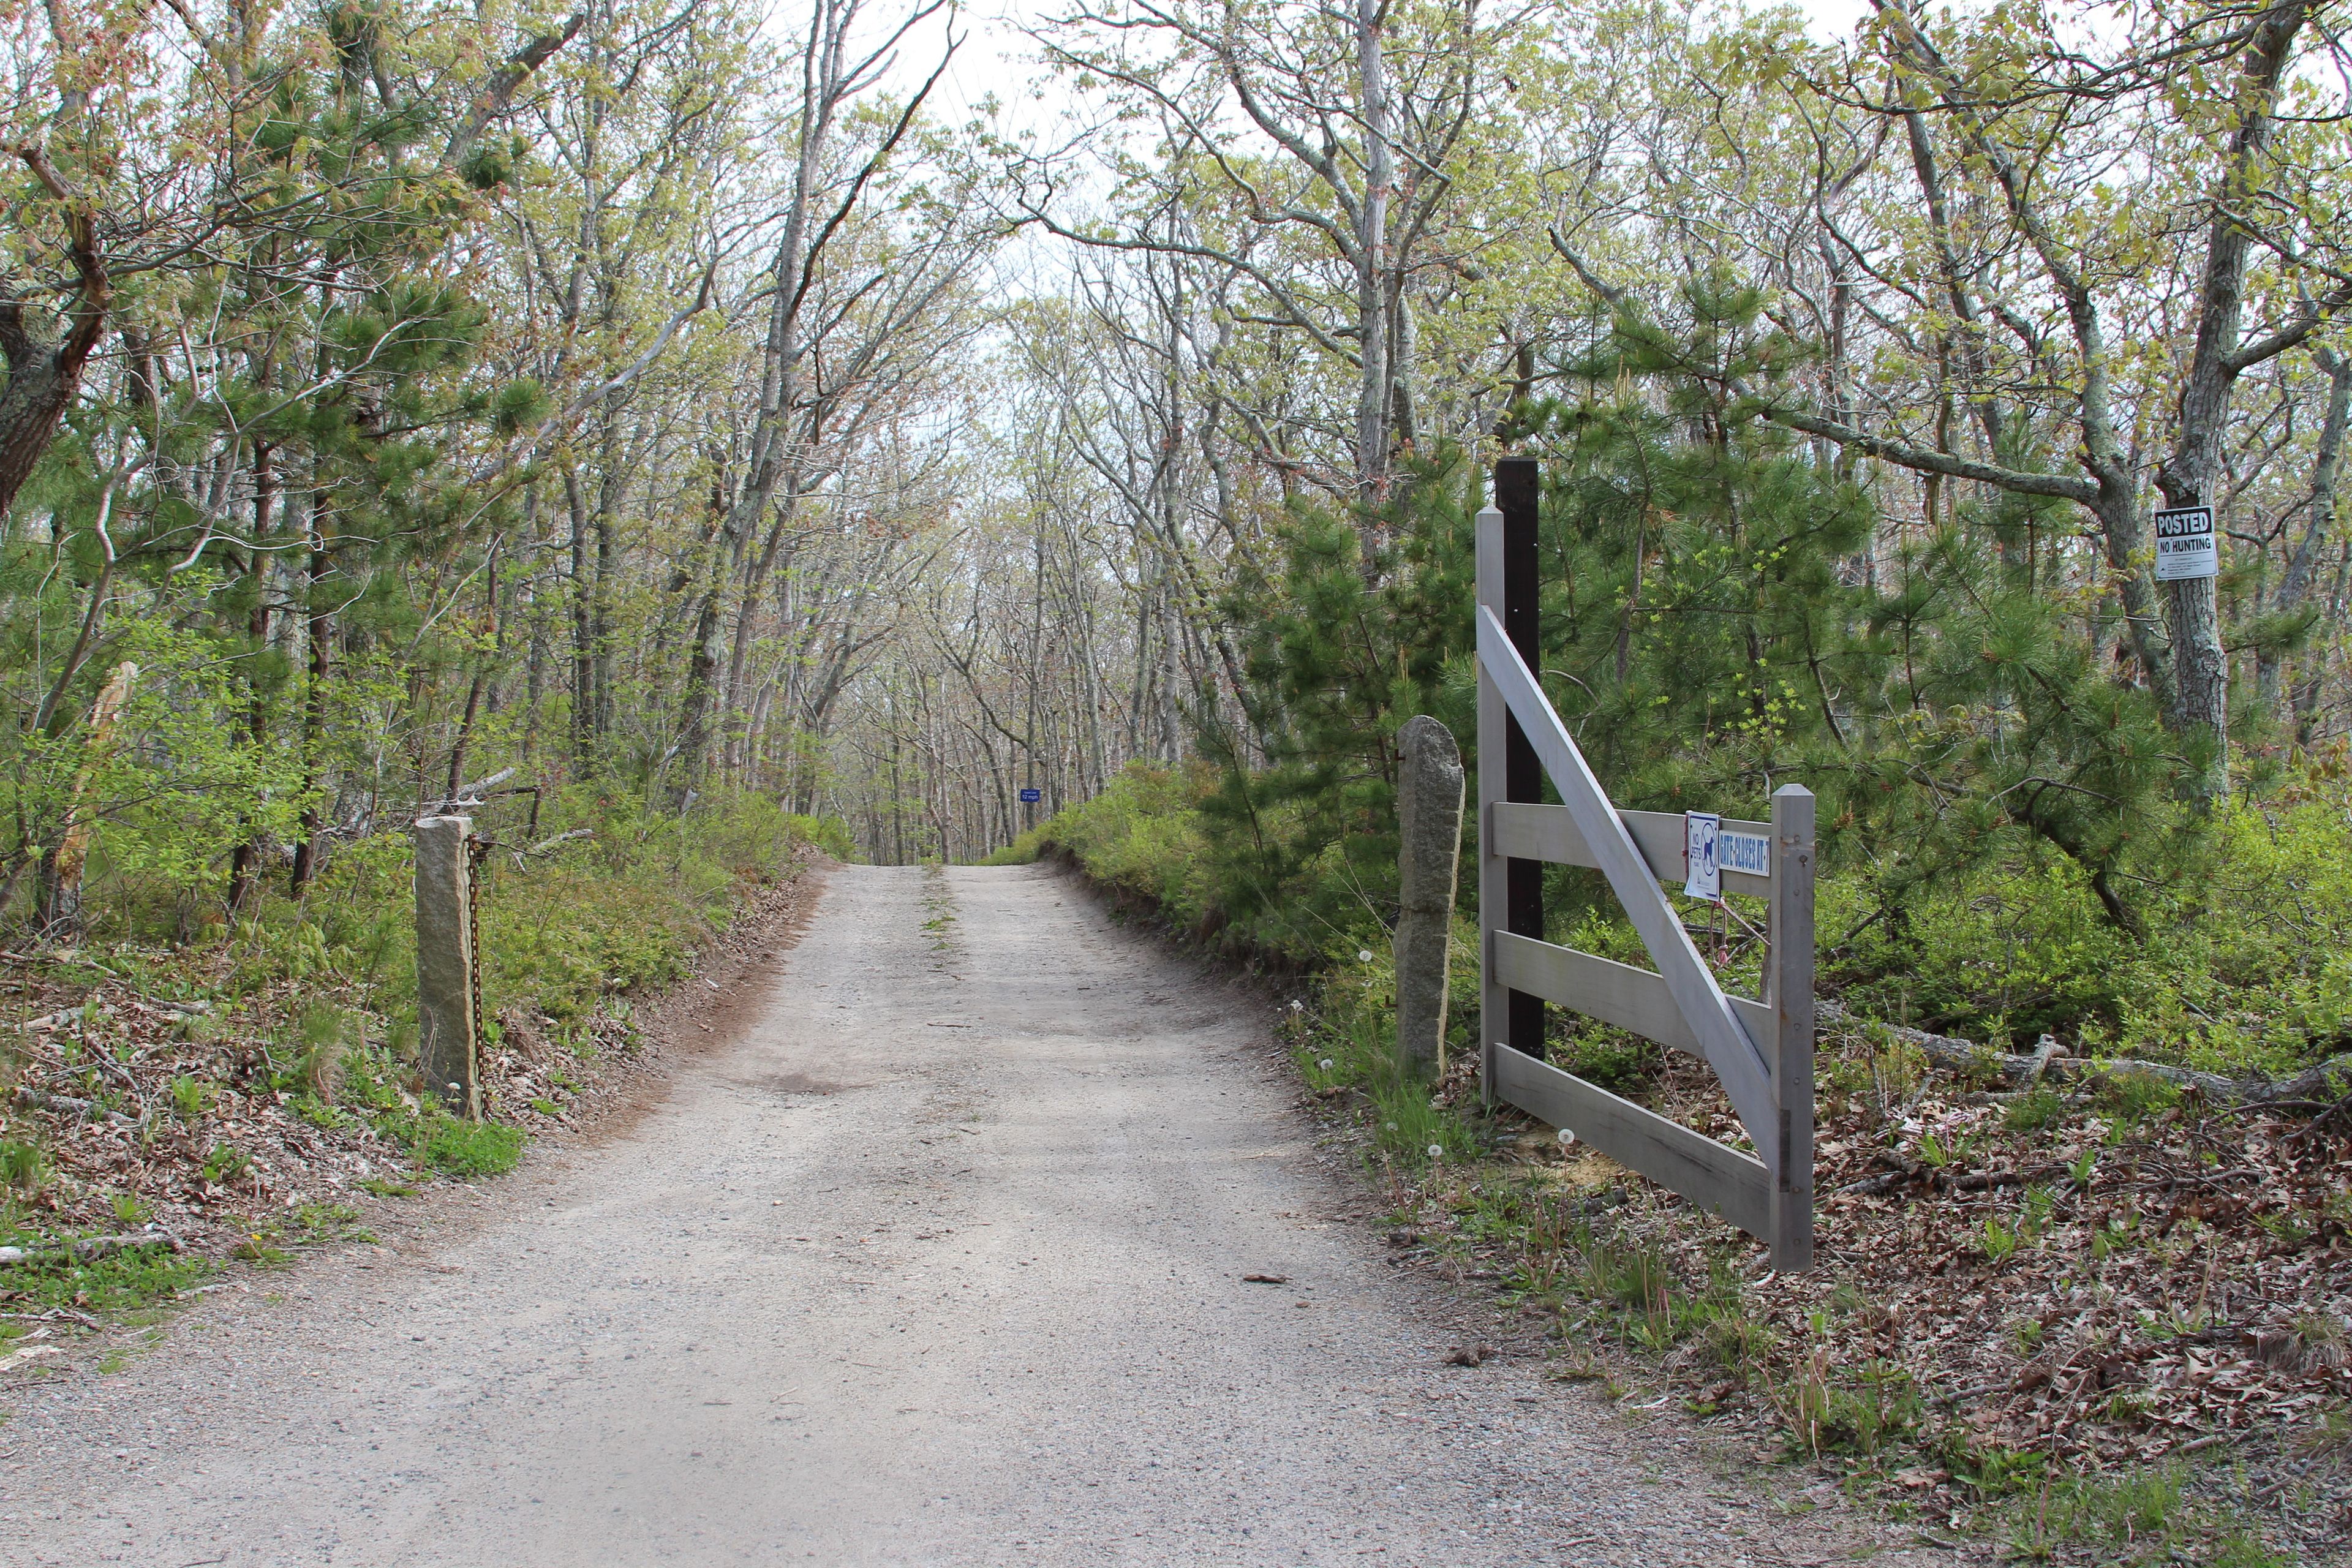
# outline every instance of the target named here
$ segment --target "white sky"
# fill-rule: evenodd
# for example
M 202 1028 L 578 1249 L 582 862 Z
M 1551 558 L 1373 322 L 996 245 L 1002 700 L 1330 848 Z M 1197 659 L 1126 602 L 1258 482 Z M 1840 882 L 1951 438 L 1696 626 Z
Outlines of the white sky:
M 1049 117 L 1054 100 L 1024 109 L 1033 80 L 1045 74 L 1033 60 L 1034 46 L 1022 31 L 1023 20 L 1058 10 L 1051 0 L 975 0 L 956 18 L 955 26 L 968 37 L 933 98 L 938 117 L 950 123 L 963 123 L 992 95 L 1004 106 L 1008 121 L 1025 126 Z M 1869 0 L 1784 0 L 1808 15 L 1812 33 L 1824 40 L 1850 37 L 1872 8 Z M 919 84 L 937 59 L 942 36 L 936 26 L 910 38 L 902 51 L 897 76 L 908 90 Z M 798 0 L 779 0 L 775 18 L 789 25 L 799 7 Z M 873 18 L 879 25 L 890 12 L 877 6 Z M 1754 0 L 1760 5 L 1775 0 Z

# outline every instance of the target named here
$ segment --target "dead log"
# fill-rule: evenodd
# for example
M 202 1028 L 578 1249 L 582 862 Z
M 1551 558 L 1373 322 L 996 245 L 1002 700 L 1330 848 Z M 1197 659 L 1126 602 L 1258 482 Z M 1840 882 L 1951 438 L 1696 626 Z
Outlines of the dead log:
M 29 1108 L 74 1116 L 88 1121 L 106 1121 L 121 1126 L 138 1126 L 140 1119 L 100 1106 L 88 1099 L 54 1093 L 19 1086 L 14 1094 L 17 1102 Z
M 2352 1089 L 2352 1053 L 2344 1053 L 2284 1079 L 2253 1075 L 2240 1079 L 2134 1058 L 2102 1060 L 2071 1058 L 2046 1035 L 2033 1053 L 2007 1053 L 1963 1038 L 1858 1017 L 1835 1002 L 1824 999 L 1816 1005 L 1822 1021 L 1875 1031 L 1917 1050 L 1932 1068 L 1966 1076 L 1993 1079 L 2011 1088 L 2026 1089 L 2047 1075 L 2079 1083 L 2123 1080 L 2137 1077 L 2157 1079 L 2180 1089 L 2193 1089 L 2215 1103 L 2236 1105 L 2332 1103 Z
M 0 1246 L 0 1265 L 72 1261 L 86 1262 L 128 1251 L 158 1247 L 177 1254 L 184 1246 L 173 1233 L 158 1232 L 81 1237 L 49 1247 Z

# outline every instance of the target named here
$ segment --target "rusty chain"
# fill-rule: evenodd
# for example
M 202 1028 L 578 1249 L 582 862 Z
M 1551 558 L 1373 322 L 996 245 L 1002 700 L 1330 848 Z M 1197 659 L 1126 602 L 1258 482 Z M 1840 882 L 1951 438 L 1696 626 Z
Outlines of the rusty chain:
M 479 921 L 481 872 L 496 846 L 494 840 L 486 835 L 469 834 L 467 839 L 468 879 L 467 883 L 467 970 L 470 992 L 470 1031 L 469 1048 L 472 1058 L 474 1093 L 478 1105 L 467 1110 L 488 1110 L 478 1103 L 482 1098 L 482 1069 L 484 1037 Z

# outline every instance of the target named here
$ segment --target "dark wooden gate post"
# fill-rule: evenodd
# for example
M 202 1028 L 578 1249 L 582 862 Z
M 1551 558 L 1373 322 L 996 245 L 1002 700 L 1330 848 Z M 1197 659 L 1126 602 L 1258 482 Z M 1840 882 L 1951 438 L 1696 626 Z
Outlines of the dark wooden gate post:
M 1542 864 L 1537 860 L 1496 856 L 1488 819 L 1496 803 L 1538 801 L 1544 774 L 1539 755 L 1491 679 L 1481 681 L 1478 700 L 1478 756 L 1479 892 L 1482 929 L 1498 928 L 1539 940 L 1543 934 Z M 1477 514 L 1475 541 L 1477 603 L 1494 613 L 1524 661 L 1539 669 L 1538 637 L 1538 463 L 1532 458 L 1503 458 L 1494 468 L 1494 504 Z M 1497 1042 L 1535 1058 L 1543 1056 L 1545 1005 L 1542 998 L 1503 986 L 1482 941 L 1481 1079 L 1491 1104 L 1496 1075 L 1491 1051 Z
M 1529 668 L 1540 672 L 1538 524 L 1540 468 L 1534 458 L 1500 458 L 1494 467 L 1495 504 L 1502 515 L 1502 598 L 1500 616 L 1506 633 Z M 1506 874 L 1507 930 L 1538 940 L 1544 936 L 1543 865 L 1536 860 L 1509 859 Z M 1538 753 L 1516 718 L 1506 716 L 1505 801 L 1534 804 L 1540 799 L 1543 773 Z M 1507 1040 L 1512 1048 L 1540 1060 L 1545 1055 L 1545 1003 L 1538 997 L 1515 991 L 1510 994 Z

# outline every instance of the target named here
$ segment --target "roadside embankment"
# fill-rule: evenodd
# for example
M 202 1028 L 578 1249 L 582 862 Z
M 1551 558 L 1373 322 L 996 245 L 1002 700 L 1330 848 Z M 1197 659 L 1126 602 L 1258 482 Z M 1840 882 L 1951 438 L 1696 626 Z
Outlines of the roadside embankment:
M 1902 947 L 1847 936 L 1822 956 L 1827 1006 L 1818 1044 L 1817 1268 L 1802 1277 L 1772 1274 L 1760 1248 L 1720 1222 L 1520 1115 L 1485 1112 L 1475 1074 L 1475 935 L 1458 923 L 1450 1068 L 1433 1083 L 1402 1079 L 1392 1063 L 1393 982 L 1379 892 L 1356 879 L 1353 920 L 1334 889 L 1344 857 L 1295 857 L 1286 879 L 1248 888 L 1208 814 L 1206 776 L 1140 771 L 1039 831 L 1033 843 L 1176 934 L 1285 968 L 1291 1046 L 1305 1095 L 1350 1137 L 1390 1212 L 1389 1239 L 1401 1254 L 1551 1317 L 1559 1373 L 1676 1401 L 1701 1430 L 1870 1485 L 1895 1513 L 2034 1556 L 2088 1561 L 2317 1562 L 2352 1522 L 2352 1115 L 2327 990 L 2342 952 L 2299 925 L 2311 889 L 2216 883 L 2212 907 L 2169 950 L 2193 961 L 2161 980 L 2145 951 L 2122 979 L 2091 973 L 2114 933 L 2057 934 L 2072 889 L 2050 866 L 1990 868 L 1974 887 L 1923 899 Z M 1549 1052 L 1583 1078 L 1729 1143 L 1741 1130 L 1703 1065 L 1554 1009 Z M 2249 877 L 2346 804 L 2316 796 L 2232 825 Z M 1574 945 L 1639 963 L 1609 903 L 1562 882 L 1550 907 Z M 1903 995 L 1941 997 L 1931 1031 L 1873 1016 Z M 1716 930 L 1706 946 L 1728 985 L 1752 986 L 1742 945 Z M 2212 1027 L 2168 1037 L 2160 1018 L 2202 1007 Z M 2040 1047 L 2011 1048 L 2024 1018 L 2050 1021 Z
M 0 1366 L 34 1370 L 109 1312 L 170 1299 L 226 1265 L 273 1266 L 300 1246 L 364 1237 L 375 1206 L 440 1179 L 471 1180 L 509 1170 L 532 1135 L 585 1128 L 658 1074 L 664 1047 L 690 1047 L 710 1026 L 696 1017 L 719 997 L 709 974 L 742 963 L 799 918 L 824 858 L 819 826 L 756 806 L 734 806 L 695 821 L 649 819 L 604 805 L 552 856 L 495 850 L 487 859 L 480 910 L 486 1121 L 452 1119 L 415 1082 L 413 967 L 404 840 L 388 833 L 347 848 L 310 899 L 271 900 L 206 941 L 156 940 L 130 922 L 95 928 L 70 948 L 23 943 L 0 954 Z

